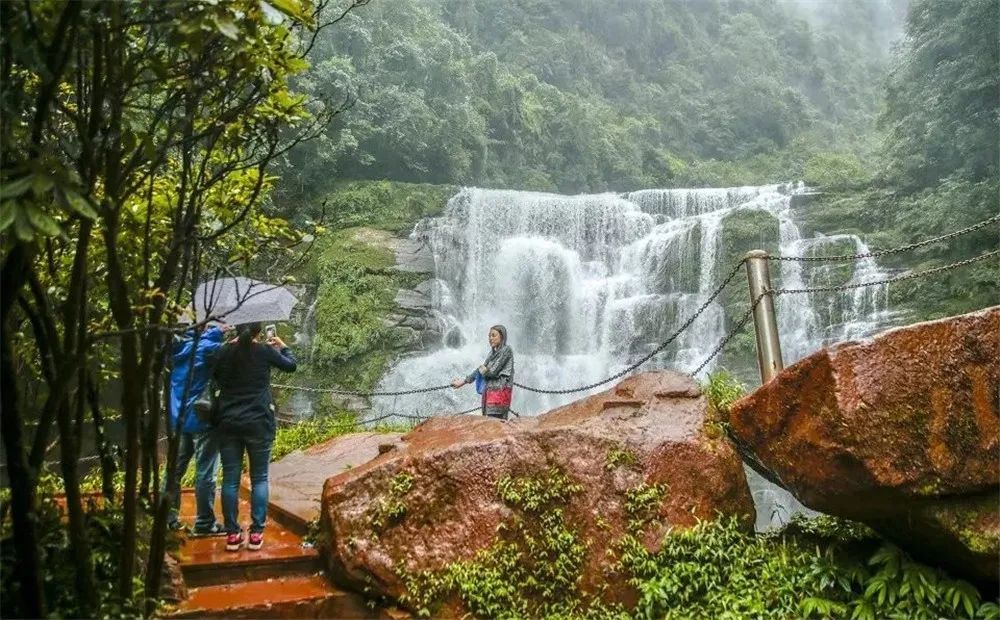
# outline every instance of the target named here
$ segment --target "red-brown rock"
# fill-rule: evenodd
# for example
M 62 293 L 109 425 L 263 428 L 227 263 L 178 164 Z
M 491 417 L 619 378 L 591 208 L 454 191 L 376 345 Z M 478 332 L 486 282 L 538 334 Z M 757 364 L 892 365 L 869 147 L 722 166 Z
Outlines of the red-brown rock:
M 719 513 L 737 515 L 750 527 L 753 521 L 753 507 L 740 460 L 725 439 L 706 420 L 706 401 L 691 378 L 662 370 L 631 377 L 614 388 L 537 417 L 505 422 L 474 416 L 432 418 L 404 436 L 398 448 L 327 480 L 324 488 L 321 520 L 330 544 L 328 564 L 335 578 L 356 588 L 406 602 L 404 577 L 422 571 L 441 569 L 457 561 L 468 560 L 514 530 L 510 526 L 524 517 L 522 507 L 505 502 L 498 493 L 498 482 L 505 477 L 516 480 L 543 480 L 555 468 L 580 488 L 565 501 L 564 519 L 585 547 L 579 590 L 607 601 L 630 602 L 636 595 L 614 569 L 616 545 L 630 528 L 651 551 L 658 546 L 668 528 L 692 526 L 699 519 L 712 519 Z M 627 494 L 662 484 L 638 528 L 634 512 L 628 512 Z
M 321 490 L 327 478 L 344 470 L 363 464 L 398 443 L 400 435 L 396 433 L 361 432 L 336 436 L 326 441 L 303 450 L 292 452 L 269 466 L 269 503 L 304 528 L 320 514 Z M 249 479 L 244 487 L 249 488 Z
M 973 314 L 891 330 L 866 341 L 843 343 L 818 352 L 785 369 L 771 382 L 734 404 L 730 412 L 732 429 L 804 504 L 817 510 L 866 522 L 922 558 L 939 563 L 967 577 L 996 584 L 1000 562 L 1000 422 L 998 404 L 1000 385 L 1000 306 Z

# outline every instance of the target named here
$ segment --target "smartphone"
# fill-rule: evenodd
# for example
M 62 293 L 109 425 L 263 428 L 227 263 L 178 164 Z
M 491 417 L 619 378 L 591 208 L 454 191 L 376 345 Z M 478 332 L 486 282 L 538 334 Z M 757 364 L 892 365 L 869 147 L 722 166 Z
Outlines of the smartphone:
M 265 331 L 267 339 L 275 338 L 277 334 L 276 331 L 276 325 L 270 324 L 265 327 Z

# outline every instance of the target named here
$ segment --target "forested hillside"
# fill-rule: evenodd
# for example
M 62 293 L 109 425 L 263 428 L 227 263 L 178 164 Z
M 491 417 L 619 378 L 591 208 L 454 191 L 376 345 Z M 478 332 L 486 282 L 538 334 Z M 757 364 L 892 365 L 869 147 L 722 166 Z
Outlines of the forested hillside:
M 1000 214 L 1000 27 L 1000 3 L 995 0 L 970 0 L 959 3 L 942 0 L 915 0 L 910 7 L 905 36 L 893 61 L 884 92 L 884 104 L 874 136 L 881 142 L 872 168 L 851 171 L 839 161 L 829 161 L 814 177 L 828 192 L 808 217 L 827 232 L 852 230 L 863 233 L 875 247 L 889 247 L 945 234 Z M 913 310 L 916 318 L 931 318 L 955 314 L 1000 303 L 1000 264 L 988 260 L 933 278 L 905 283 L 891 288 L 892 304 Z M 889 265 L 901 269 L 922 269 L 946 265 L 1000 247 L 996 224 L 972 234 L 926 247 L 908 255 L 885 258 Z
M 810 157 L 820 152 L 841 151 L 864 160 L 872 150 L 872 134 L 889 57 L 888 42 L 899 29 L 906 0 L 805 3 L 775 0 L 613 0 L 557 0 L 498 2 L 491 0 L 398 0 L 371 3 L 322 36 L 311 52 L 312 68 L 298 86 L 310 93 L 355 103 L 321 138 L 293 152 L 285 162 L 281 195 L 288 200 L 317 195 L 331 178 L 371 178 L 574 192 L 763 182 L 801 176 Z
M 317 215 L 316 203 L 331 190 L 334 179 L 382 179 L 575 193 L 655 187 L 729 186 L 801 179 L 826 193 L 805 215 L 807 228 L 825 233 L 857 232 L 875 249 L 911 242 L 979 221 L 998 211 L 998 138 L 1000 4 L 995 0 L 855 0 L 839 2 L 780 0 L 646 0 L 584 1 L 400 0 L 370 3 L 320 38 L 311 54 L 312 66 L 298 87 L 314 95 L 353 103 L 319 139 L 295 148 L 282 162 L 276 200 L 285 213 Z M 895 300 L 923 319 L 995 304 L 998 269 L 987 261 L 942 277 L 894 287 Z M 949 245 L 933 244 L 889 268 L 928 268 L 966 257 L 971 250 L 997 246 L 997 234 L 988 229 Z

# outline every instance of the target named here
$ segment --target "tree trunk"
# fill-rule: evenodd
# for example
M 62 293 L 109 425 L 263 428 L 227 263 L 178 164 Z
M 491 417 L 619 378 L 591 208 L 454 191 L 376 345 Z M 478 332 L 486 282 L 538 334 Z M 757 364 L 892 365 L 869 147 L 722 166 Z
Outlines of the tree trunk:
M 10 331 L 5 328 L 0 330 L 0 402 L 0 420 L 11 488 L 11 507 L 16 563 L 15 570 L 19 583 L 19 609 L 21 617 L 38 618 L 47 616 L 42 583 L 38 539 L 36 528 L 35 489 L 25 450 L 22 421 L 17 401 L 17 389 L 9 339 Z
M 96 591 L 90 547 L 86 531 L 85 517 L 82 505 L 77 468 L 79 453 L 77 439 L 73 430 L 70 404 L 65 400 L 59 409 L 57 420 L 60 437 L 61 468 L 68 514 L 68 528 L 69 540 L 75 571 L 75 584 L 80 612 L 83 617 L 93 617 L 97 609 Z M 77 394 L 78 400 L 83 398 L 81 385 Z
M 67 300 L 64 313 L 64 334 L 63 353 L 77 357 L 75 401 L 71 401 L 69 394 L 63 397 L 57 411 L 62 474 L 68 514 L 68 530 L 70 547 L 74 560 L 76 593 L 82 614 L 88 617 L 94 615 L 98 606 L 92 560 L 80 492 L 77 466 L 79 457 L 78 437 L 72 414 L 74 409 L 82 416 L 85 395 L 84 370 L 86 364 L 84 350 L 86 346 L 86 320 L 87 262 L 92 223 L 85 219 L 80 225 Z
M 95 441 L 100 459 L 102 483 L 102 494 L 106 503 L 113 503 L 115 497 L 114 478 L 117 468 L 104 434 L 104 418 L 100 408 L 99 396 L 96 381 L 92 375 L 88 373 L 87 390 L 87 395 L 95 430 Z

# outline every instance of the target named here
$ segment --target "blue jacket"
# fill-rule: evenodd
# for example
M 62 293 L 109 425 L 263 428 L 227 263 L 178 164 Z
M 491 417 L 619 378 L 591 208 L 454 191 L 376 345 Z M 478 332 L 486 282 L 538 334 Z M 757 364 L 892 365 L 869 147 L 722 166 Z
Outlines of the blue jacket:
M 197 339 L 197 350 L 194 350 L 195 342 L 192 331 L 186 332 L 183 340 L 174 345 L 172 358 L 170 410 L 172 423 L 177 426 L 182 409 L 180 404 L 187 390 L 184 408 L 185 414 L 182 432 L 203 432 L 210 429 L 210 424 L 200 421 L 193 406 L 206 388 L 212 376 L 212 363 L 215 353 L 223 344 L 223 333 L 221 329 L 213 326 L 206 329 Z M 189 387 L 187 378 L 193 372 Z

